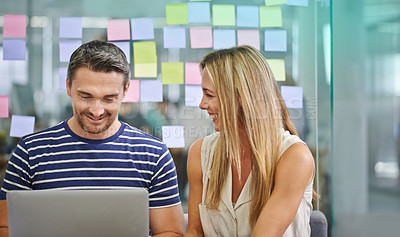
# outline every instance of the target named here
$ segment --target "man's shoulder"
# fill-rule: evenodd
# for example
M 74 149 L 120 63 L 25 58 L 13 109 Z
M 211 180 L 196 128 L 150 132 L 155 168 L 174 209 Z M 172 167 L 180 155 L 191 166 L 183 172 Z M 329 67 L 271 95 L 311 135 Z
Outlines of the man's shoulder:
M 165 145 L 165 143 L 158 138 L 151 135 L 135 127 L 124 122 L 125 126 L 123 134 L 123 135 L 131 137 L 133 139 L 141 139 L 156 143 L 156 144 Z
M 61 133 L 65 133 L 65 129 L 63 123 L 65 122 L 63 121 L 55 125 L 39 131 L 26 135 L 21 138 L 23 140 L 28 141 L 45 137 L 54 136 L 60 135 Z

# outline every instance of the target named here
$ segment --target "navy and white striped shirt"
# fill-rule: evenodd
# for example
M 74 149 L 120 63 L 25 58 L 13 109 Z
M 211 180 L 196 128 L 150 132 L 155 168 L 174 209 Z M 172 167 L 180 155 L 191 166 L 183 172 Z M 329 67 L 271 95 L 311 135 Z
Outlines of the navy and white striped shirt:
M 72 132 L 66 120 L 53 127 L 23 137 L 14 151 L 9 161 L 1 191 L 0 200 L 6 199 L 6 192 L 10 190 L 40 190 L 47 189 L 60 190 L 83 189 L 146 189 L 149 193 L 149 208 L 155 208 L 172 206 L 180 203 L 175 166 L 173 160 L 165 143 L 123 122 L 118 132 L 109 138 L 98 140 L 85 139 Z

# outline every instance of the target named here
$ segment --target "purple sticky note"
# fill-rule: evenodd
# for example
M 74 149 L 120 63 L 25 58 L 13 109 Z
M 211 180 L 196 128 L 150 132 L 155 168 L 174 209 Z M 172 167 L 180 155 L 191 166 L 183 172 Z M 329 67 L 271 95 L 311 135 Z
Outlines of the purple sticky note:
M 303 89 L 302 87 L 294 86 L 281 86 L 281 93 L 283 100 L 284 100 L 287 107 L 288 108 L 303 108 Z
M 8 118 L 9 116 L 9 97 L 7 96 L 0 96 L 0 118 Z
M 4 15 L 4 19 L 3 36 L 6 37 L 21 37 L 25 38 L 26 36 L 27 16 L 25 15 Z
M 213 49 L 224 49 L 234 47 L 236 46 L 236 34 L 235 30 L 227 29 L 214 29 L 213 34 L 213 38 L 214 44 Z
M 3 60 L 25 60 L 26 50 L 26 40 L 24 39 L 3 39 Z
M 212 48 L 212 28 L 210 27 L 191 27 L 190 30 L 190 36 L 191 48 Z
M 82 45 L 82 41 L 80 40 L 64 40 L 59 42 L 59 54 L 60 62 L 69 62 L 70 58 L 72 54 L 76 49 Z
M 285 30 L 265 30 L 265 38 L 264 36 L 265 44 L 265 51 L 287 52 L 287 31 Z
M 154 23 L 152 18 L 135 18 L 131 19 L 131 24 L 132 40 L 145 40 L 154 39 Z
M 131 51 L 130 49 L 131 45 L 129 41 L 123 41 L 119 42 L 109 42 L 112 43 L 118 47 L 124 52 L 126 57 L 127 57 L 128 62 L 130 65 L 130 51 Z
M 198 107 L 202 99 L 203 93 L 202 89 L 200 85 L 185 85 L 185 106 L 191 106 Z
M 113 20 L 108 20 L 107 35 L 108 42 L 109 41 L 126 40 L 130 40 L 130 30 L 129 19 L 111 19 Z
M 163 33 L 164 37 L 164 48 L 186 48 L 186 31 L 185 27 L 176 27 L 166 26 L 168 27 L 164 27 Z
M 260 37 L 259 30 L 237 30 L 238 46 L 245 45 L 247 45 L 252 46 L 258 50 L 260 50 Z
M 131 80 L 130 83 L 130 85 L 127 93 L 125 97 L 122 101 L 123 102 L 139 102 L 140 98 L 140 81 L 138 80 Z
M 61 38 L 82 38 L 82 17 L 60 17 L 60 21 L 59 36 Z
M 141 80 L 140 87 L 140 101 L 143 102 L 162 102 L 163 100 L 163 90 L 162 81 L 160 80 Z
M 69 68 L 65 67 L 60 67 L 59 70 L 59 90 L 66 90 L 66 86 L 67 70 Z
M 30 116 L 13 115 L 11 120 L 10 135 L 12 137 L 22 137 L 31 133 L 34 131 L 35 117 L 31 116 Z
M 185 147 L 184 127 L 185 126 L 162 126 L 162 138 L 163 142 L 165 142 L 168 148 L 181 148 Z
M 202 77 L 201 78 L 201 73 L 199 65 L 199 63 L 185 63 L 185 84 L 196 85 L 200 85 Z

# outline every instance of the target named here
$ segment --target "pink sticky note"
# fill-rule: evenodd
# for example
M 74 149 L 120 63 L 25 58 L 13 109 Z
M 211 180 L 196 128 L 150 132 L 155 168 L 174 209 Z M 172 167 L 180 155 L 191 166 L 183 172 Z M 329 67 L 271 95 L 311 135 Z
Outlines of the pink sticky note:
M 9 97 L 7 96 L 0 96 L 0 118 L 5 118 L 9 117 Z
M 191 27 L 190 30 L 190 34 L 191 48 L 212 48 L 213 44 L 212 39 L 212 28 L 210 27 Z
M 26 37 L 26 31 L 27 19 L 26 15 L 4 15 L 4 19 L 3 36 L 6 37 Z
M 113 20 L 108 20 L 107 35 L 107 37 L 108 41 L 125 40 L 130 40 L 130 26 L 129 19 L 111 19 Z
M 238 45 L 240 46 L 243 45 L 247 45 L 252 46 L 258 50 L 260 50 L 260 39 L 259 30 L 237 30 Z
M 130 83 L 130 85 L 127 93 L 123 101 L 121 102 L 139 102 L 140 98 L 140 81 L 138 80 L 131 80 Z
M 185 63 L 185 84 L 192 85 L 200 85 L 201 83 L 201 73 L 199 65 L 199 63 Z

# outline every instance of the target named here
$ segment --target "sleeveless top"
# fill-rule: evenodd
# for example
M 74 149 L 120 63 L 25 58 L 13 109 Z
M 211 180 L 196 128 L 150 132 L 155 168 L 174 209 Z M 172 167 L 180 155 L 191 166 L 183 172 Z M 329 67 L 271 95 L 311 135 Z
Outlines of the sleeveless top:
M 226 182 L 222 189 L 221 198 L 218 210 L 211 210 L 206 208 L 206 191 L 208 187 L 210 171 L 215 147 L 219 137 L 218 132 L 204 138 L 201 149 L 201 162 L 203 175 L 202 179 L 203 183 L 202 201 L 199 206 L 200 217 L 204 235 L 212 237 L 217 236 L 239 237 L 250 236 L 253 231 L 249 223 L 250 203 L 250 183 L 252 174 L 251 172 L 235 204 L 232 203 L 232 171 L 229 169 Z M 310 236 L 311 232 L 309 223 L 312 210 L 313 181 L 307 187 L 297 211 L 296 215 L 284 234 L 283 237 L 301 237 Z M 305 144 L 300 138 L 282 129 L 282 146 L 280 152 L 280 156 L 292 145 L 299 142 Z

